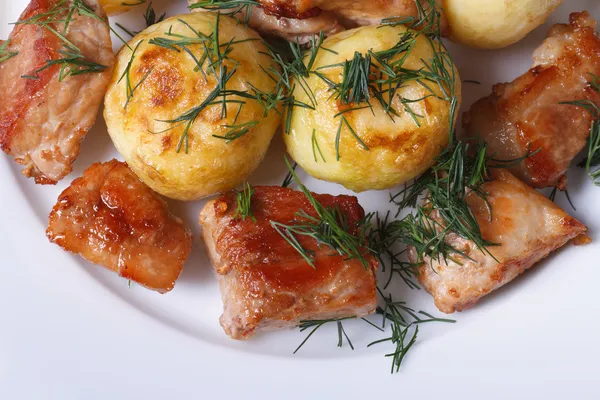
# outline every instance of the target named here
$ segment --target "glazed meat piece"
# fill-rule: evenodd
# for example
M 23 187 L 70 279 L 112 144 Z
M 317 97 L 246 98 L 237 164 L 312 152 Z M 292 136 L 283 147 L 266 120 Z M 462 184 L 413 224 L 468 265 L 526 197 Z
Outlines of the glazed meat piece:
M 520 179 L 532 186 L 538 188 L 553 186 L 564 189 L 566 184 L 565 173 L 575 155 L 583 148 L 589 135 L 591 116 L 581 108 L 558 103 L 583 99 L 600 103 L 600 95 L 589 87 L 588 83 L 593 77 L 589 74 L 600 75 L 600 40 L 595 33 L 595 23 L 587 12 L 570 14 L 570 25 L 555 25 L 542 45 L 534 52 L 534 67 L 513 82 L 494 85 L 492 94 L 476 102 L 463 118 L 467 137 L 481 136 L 488 144 L 490 152 L 498 159 L 513 159 L 521 157 L 527 153 L 528 146 L 538 152 L 510 169 Z
M 345 28 L 339 21 L 335 14 L 318 10 L 313 16 L 304 18 L 292 18 L 276 16 L 267 12 L 267 10 L 260 7 L 256 7 L 252 12 L 248 25 L 265 35 L 281 37 L 288 41 L 304 44 L 309 42 L 317 34 L 322 31 L 325 37 L 345 30 Z
M 474 243 L 451 233 L 447 240 L 457 250 L 464 255 L 455 254 L 446 262 L 424 257 L 424 262 L 419 268 L 419 279 L 426 290 L 433 295 L 436 305 L 440 311 L 447 313 L 464 310 L 472 306 L 482 297 L 512 280 L 539 261 L 571 239 L 585 232 L 585 226 L 567 214 L 550 200 L 514 177 L 511 173 L 505 170 L 496 170 L 493 174 L 495 179 L 482 185 L 492 210 L 490 221 L 490 210 L 480 197 L 472 195 L 466 199 L 480 225 L 483 238 L 497 245 L 486 247 L 492 256 L 477 249 Z M 417 262 L 417 255 L 414 248 L 409 248 L 409 257 L 411 262 Z
M 368 25 L 377 25 L 384 19 L 394 17 L 419 17 L 417 1 L 425 11 L 429 10 L 430 5 L 429 0 L 373 0 L 366 1 L 344 0 L 316 0 L 312 2 L 321 9 L 334 12 L 341 20 L 344 25 L 348 27 L 352 27 Z M 446 19 L 439 1 L 437 1 L 439 11 L 442 15 L 442 32 L 447 35 L 447 24 Z
M 356 315 L 363 316 L 374 311 L 376 306 L 376 292 L 374 272 L 378 263 L 364 248 L 364 257 L 367 262 L 367 268 L 357 259 L 350 259 L 345 255 L 340 255 L 328 246 L 319 247 L 314 239 L 299 235 L 295 236 L 303 248 L 314 252 L 314 268 L 272 227 L 270 220 L 290 225 L 301 223 L 296 213 L 302 210 L 313 216 L 317 215 L 303 193 L 286 188 L 276 187 L 256 187 L 251 198 L 251 209 L 255 219 L 237 217 L 236 192 L 230 192 L 207 204 L 200 215 L 203 237 L 219 281 L 224 307 L 220 322 L 226 333 L 234 339 L 249 339 L 257 329 L 296 326 L 301 320 L 324 319 Z M 355 234 L 357 223 L 365 214 L 354 196 L 313 195 L 324 207 L 336 207 L 346 216 L 350 233 Z
M 148 288 L 164 293 L 172 289 L 191 250 L 191 233 L 182 226 L 182 221 L 169 213 L 165 202 L 138 179 L 125 163 L 114 160 L 104 163 L 95 163 L 85 171 L 82 177 L 75 179 L 72 183 L 60 196 L 49 217 L 49 225 L 46 233 L 49 239 L 66 250 L 80 255 L 90 262 L 101 265 Z
M 359 26 L 379 24 L 383 19 L 393 17 L 418 17 L 418 9 L 414 0 L 376 0 L 367 2 L 343 0 L 259 0 L 261 7 L 253 7 L 250 13 L 248 8 L 243 9 L 235 15 L 238 19 L 244 20 L 249 17 L 249 26 L 264 34 L 282 37 L 289 41 L 307 42 L 321 31 L 327 36 L 351 28 Z M 445 35 L 447 32 L 447 24 L 442 10 L 442 29 Z M 419 0 L 424 9 L 428 9 L 429 0 Z M 199 0 L 187 0 L 190 5 L 197 4 Z M 192 11 L 205 11 L 201 8 L 197 8 Z
M 264 35 L 281 37 L 286 40 L 303 44 L 308 42 L 320 32 L 327 36 L 345 30 L 345 28 L 334 14 L 330 12 L 324 12 L 316 7 L 302 12 L 298 12 L 293 8 L 276 8 L 275 3 L 281 2 L 264 2 L 265 7 L 259 7 L 243 8 L 233 16 L 242 21 L 248 20 L 248 26 L 252 27 Z M 228 13 L 235 12 L 235 9 L 221 10 L 222 13 Z M 190 6 L 198 2 L 198 0 L 188 0 Z M 206 9 L 200 8 L 193 8 L 192 11 L 206 11 Z
M 32 0 L 18 21 L 30 21 L 30 23 L 16 25 L 8 40 L 7 50 L 18 54 L 0 64 L 0 90 L 2 97 L 0 104 L 0 148 L 25 167 L 22 172 L 26 177 L 34 177 L 37 183 L 53 184 L 70 173 L 72 164 L 78 155 L 81 141 L 95 122 L 99 108 L 112 73 L 114 58 L 108 25 L 104 21 L 79 14 L 72 1 L 48 0 Z M 73 47 L 67 48 L 64 41 L 49 29 L 31 22 L 36 18 L 41 23 L 48 22 L 49 27 L 57 31 L 79 50 L 83 58 L 67 63 L 55 60 L 75 59 L 77 51 Z M 104 20 L 106 15 L 96 0 L 85 0 L 78 8 L 90 10 Z M 82 62 L 94 63 L 95 72 L 64 76 L 70 69 L 74 72 L 81 68 L 74 64 Z M 75 9 L 65 33 L 65 21 L 70 11 Z M 50 61 L 56 63 L 44 69 Z M 91 66 L 80 67 L 86 69 Z

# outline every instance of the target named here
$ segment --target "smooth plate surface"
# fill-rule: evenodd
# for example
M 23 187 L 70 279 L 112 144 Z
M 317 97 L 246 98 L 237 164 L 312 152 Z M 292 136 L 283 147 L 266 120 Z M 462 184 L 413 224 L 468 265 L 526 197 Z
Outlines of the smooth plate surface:
M 337 335 L 334 326 L 321 328 L 297 355 L 291 353 L 306 335 L 295 330 L 267 333 L 247 342 L 235 342 L 226 337 L 218 323 L 221 304 L 216 282 L 200 241 L 197 215 L 203 203 L 170 202 L 172 211 L 183 218 L 194 233 L 194 250 L 174 291 L 164 296 L 136 286 L 128 287 L 126 280 L 60 250 L 46 240 L 44 232 L 48 214 L 59 193 L 91 163 L 118 157 L 101 118 L 86 139 L 72 174 L 55 187 L 41 187 L 22 177 L 10 157 L 0 156 L 0 399 L 45 399 L 264 398 L 360 398 L 364 397 L 443 398 L 600 398 L 600 389 L 596 383 L 600 368 L 598 283 L 600 278 L 600 187 L 594 187 L 581 168 L 569 170 L 569 191 L 577 210 L 571 210 L 563 197 L 557 200 L 568 212 L 589 226 L 594 244 L 578 247 L 567 245 L 511 284 L 484 299 L 475 309 L 453 315 L 457 324 L 432 324 L 421 331 L 420 339 L 404 363 L 400 374 L 389 375 L 390 361 L 382 356 L 392 348 L 381 345 L 366 349 L 367 343 L 386 336 L 358 320 L 344 325 L 357 350 L 336 347 Z M 518 44 L 499 51 L 477 51 L 450 44 L 450 48 L 463 80 L 477 80 L 483 84 L 463 84 L 464 108 L 490 91 L 492 83 L 511 80 L 530 67 L 532 50 L 541 42 L 550 24 L 565 21 L 569 12 L 586 9 L 600 19 L 600 4 L 595 0 L 568 0 L 547 22 Z M 258 172 L 251 177 L 251 183 L 279 184 L 285 175 L 282 140 L 277 136 Z M 0 0 L 0 37 L 6 38 L 27 0 Z M 406 300 L 410 305 L 440 315 L 428 294 L 399 285 L 394 298 Z M 367 212 L 388 210 L 388 192 L 368 192 L 357 196 Z M 144 7 L 110 20 L 132 28 L 142 28 Z M 186 12 L 185 1 L 154 1 L 155 8 L 170 15 Z M 310 188 L 316 192 L 349 193 L 336 185 L 320 182 L 300 174 Z

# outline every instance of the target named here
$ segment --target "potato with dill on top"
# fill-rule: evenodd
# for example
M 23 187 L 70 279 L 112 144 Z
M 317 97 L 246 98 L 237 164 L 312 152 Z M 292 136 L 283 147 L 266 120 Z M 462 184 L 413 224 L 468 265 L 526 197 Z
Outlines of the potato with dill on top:
M 439 42 L 401 25 L 391 26 L 364 27 L 340 33 L 325 40 L 319 49 L 308 53 L 303 60 L 311 72 L 305 79 L 296 79 L 291 120 L 284 128 L 284 138 L 289 153 L 299 165 L 316 178 L 338 183 L 357 192 L 366 190 L 390 188 L 417 176 L 430 167 L 434 159 L 448 143 L 450 130 L 456 118 L 452 98 L 457 110 L 460 105 L 460 78 L 446 51 Z
M 210 13 L 194 13 L 168 19 L 145 30 L 131 40 L 128 47 L 124 47 L 117 56 L 117 65 L 105 101 L 105 117 L 109 133 L 116 147 L 136 174 L 155 191 L 168 197 L 183 200 L 193 200 L 234 188 L 243 182 L 259 165 L 280 122 L 279 110 L 265 105 L 260 96 L 273 91 L 275 84 L 261 68 L 271 68 L 272 61 L 258 34 L 229 17 Z

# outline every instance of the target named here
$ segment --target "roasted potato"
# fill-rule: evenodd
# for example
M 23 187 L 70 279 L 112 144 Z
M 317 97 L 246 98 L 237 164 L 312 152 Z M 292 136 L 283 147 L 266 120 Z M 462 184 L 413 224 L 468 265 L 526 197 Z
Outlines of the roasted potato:
M 400 25 L 380 27 L 375 26 L 358 28 L 334 35 L 325 40 L 314 61 L 313 70 L 305 82 L 295 82 L 294 98 L 299 102 L 310 105 L 310 95 L 314 95 L 316 102 L 314 109 L 300 106 L 293 107 L 289 131 L 283 134 L 287 149 L 294 160 L 311 175 L 319 179 L 339 183 L 356 192 L 374 189 L 390 188 L 417 176 L 430 167 L 434 159 L 448 143 L 450 123 L 451 105 L 438 85 L 426 79 L 412 79 L 408 76 L 422 70 L 423 74 L 429 72 L 433 59 L 443 56 L 438 52 L 434 52 L 434 46 L 425 35 L 412 35 L 413 39 L 407 39 L 414 46 L 411 51 L 398 53 L 389 61 L 388 65 L 406 56 L 405 60 L 397 72 L 400 76 L 407 76 L 399 84 L 388 113 L 372 92 L 369 102 L 349 103 L 340 100 L 331 85 L 343 82 L 344 62 L 360 56 L 366 57 L 369 50 L 375 53 L 394 48 L 407 31 L 406 27 Z M 455 86 L 446 88 L 447 94 L 454 90 L 457 98 L 457 110 L 460 105 L 460 80 L 457 69 L 446 59 L 445 64 Z M 372 86 L 377 84 L 375 75 L 380 73 L 374 66 L 378 62 L 373 58 L 369 81 Z M 390 92 L 378 90 L 387 99 Z M 309 86 L 309 90 L 304 91 L 303 86 Z M 360 86 L 353 82 L 353 88 Z
M 99 0 L 100 5 L 103 7 L 107 15 L 116 15 L 124 13 L 130 10 L 134 7 L 145 2 L 140 3 L 140 0 Z
M 534 29 L 544 23 L 547 17 L 561 4 L 563 0 L 445 0 L 445 8 L 451 31 L 451 37 L 454 41 L 478 48 L 492 49 L 506 47 L 519 41 Z
M 270 94 L 276 85 L 261 68 L 271 68 L 271 58 L 263 53 L 267 50 L 257 34 L 232 18 L 211 13 L 194 13 L 168 19 L 145 30 L 131 40 L 117 55 L 117 65 L 105 99 L 105 117 L 109 133 L 116 147 L 136 174 L 149 186 L 157 192 L 174 199 L 191 200 L 232 189 L 242 183 L 259 165 L 280 122 L 279 110 L 272 109 L 267 113 L 257 100 L 230 93 L 234 91 L 249 93 L 255 89 Z M 229 94 L 223 95 L 225 88 Z

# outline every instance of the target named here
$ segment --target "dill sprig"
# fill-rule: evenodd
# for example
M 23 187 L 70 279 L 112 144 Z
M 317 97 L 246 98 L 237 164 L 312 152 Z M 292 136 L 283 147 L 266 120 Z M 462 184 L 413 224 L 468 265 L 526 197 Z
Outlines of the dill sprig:
M 251 206 L 252 197 L 254 193 L 254 189 L 250 184 L 246 182 L 242 190 L 237 191 L 236 202 L 237 200 L 237 208 L 235 213 L 234 218 L 240 218 L 243 220 L 249 218 L 256 222 L 256 219 L 253 214 Z
M 408 207 L 416 207 L 416 213 L 410 214 L 398 221 L 392 222 L 389 227 L 405 244 L 415 247 L 420 262 L 425 255 L 433 259 L 446 259 L 452 254 L 458 252 L 446 239 L 448 234 L 452 232 L 473 242 L 479 250 L 489 253 L 486 247 L 493 244 L 483 239 L 477 219 L 466 202 L 467 193 L 485 198 L 486 194 L 481 187 L 488 177 L 488 171 L 486 163 L 489 159 L 486 155 L 487 146 L 480 141 L 474 150 L 470 143 L 459 142 L 448 148 L 437 157 L 431 169 L 395 195 L 390 198 L 398 207 L 398 211 Z M 426 203 L 417 207 L 417 202 L 426 194 Z
M 320 34 L 312 37 L 309 43 L 309 50 L 305 53 L 298 42 L 289 42 L 278 51 L 272 46 L 265 42 L 268 51 L 263 53 L 271 58 L 272 64 L 269 68 L 260 67 L 276 85 L 274 93 L 284 92 L 289 94 L 281 96 L 281 104 L 285 107 L 284 122 L 284 133 L 289 134 L 291 125 L 291 118 L 295 107 L 307 108 L 314 110 L 317 105 L 317 99 L 307 80 L 313 71 L 317 56 L 320 50 L 336 53 L 335 52 L 322 46 L 325 39 L 323 32 L 318 33 Z M 308 102 L 299 101 L 293 94 L 298 86 L 307 97 Z
M 73 48 L 67 44 L 63 44 L 63 47 L 56 52 L 63 57 L 47 61 L 45 65 L 35 71 L 32 78 L 37 78 L 39 73 L 54 66 L 59 66 L 59 82 L 61 82 L 67 77 L 90 73 L 99 73 L 104 71 L 107 67 L 100 64 L 88 61 L 85 58 L 77 48 Z M 28 78 L 30 76 L 23 76 Z
M 60 66 L 59 81 L 61 81 L 68 76 L 74 76 L 87 73 L 96 73 L 104 71 L 107 67 L 103 65 L 87 60 L 79 48 L 67 38 L 68 29 L 71 23 L 79 17 L 86 17 L 96 19 L 107 25 L 112 32 L 129 47 L 124 39 L 115 31 L 110 26 L 107 21 L 99 16 L 81 0 L 61 0 L 48 11 L 14 23 L 16 25 L 34 25 L 42 27 L 51 32 L 59 38 L 63 46 L 57 53 L 63 57 L 56 59 L 47 60 L 45 65 L 34 72 L 35 75 L 23 75 L 24 78 L 40 79 L 37 75 L 40 72 L 56 65 Z M 62 25 L 62 29 L 58 29 L 57 25 Z
M 143 83 L 153 70 L 151 69 L 141 78 L 139 82 L 134 85 L 131 80 L 131 70 L 135 57 L 135 55 L 140 45 L 142 44 L 143 40 L 140 40 L 137 44 L 133 50 L 129 61 L 123 73 L 119 79 L 117 83 L 120 83 L 125 77 L 126 85 L 126 101 L 124 105 L 124 109 L 126 109 L 128 105 L 133 98 L 135 92 Z
M 339 254 L 345 256 L 349 259 L 358 259 L 364 267 L 368 268 L 369 264 L 366 258 L 368 251 L 365 247 L 365 234 L 362 225 L 358 225 L 358 234 L 351 233 L 352 227 L 348 224 L 347 216 L 336 207 L 327 208 L 317 201 L 313 194 L 301 183 L 286 157 L 285 161 L 293 180 L 304 194 L 318 216 L 314 217 L 302 209 L 295 214 L 299 219 L 292 224 L 285 224 L 271 220 L 271 224 L 276 230 L 307 262 L 310 266 L 315 267 L 313 252 L 302 247 L 297 238 L 299 236 L 308 237 L 314 240 L 320 246 L 327 246 Z
M 0 63 L 6 61 L 11 58 L 16 56 L 19 54 L 18 51 L 12 51 L 8 50 L 8 48 L 10 40 L 6 40 L 0 44 Z
M 414 247 L 418 256 L 418 262 L 422 262 L 425 255 L 434 260 L 446 260 L 454 254 L 464 255 L 447 240 L 447 236 L 451 233 L 473 242 L 477 249 L 493 257 L 488 247 L 497 245 L 484 239 L 478 222 L 467 202 L 467 196 L 477 196 L 482 199 L 488 209 L 490 221 L 493 211 L 487 200 L 487 194 L 483 188 L 483 184 L 489 181 L 489 168 L 505 168 L 515 165 L 536 153 L 529 148 L 524 156 L 510 160 L 499 160 L 487 154 L 487 145 L 480 141 L 475 143 L 458 141 L 447 148 L 436 158 L 433 166 L 425 173 L 390 198 L 398 207 L 398 213 L 409 207 L 417 208 L 415 212 L 409 214 L 400 220 L 391 222 L 387 228 L 393 233 L 387 232 L 405 244 Z M 418 201 L 425 197 L 424 203 L 419 205 Z
M 372 102 L 377 102 L 392 121 L 400 112 L 394 106 L 394 100 L 398 99 L 404 111 L 410 116 L 418 127 L 423 116 L 414 111 L 411 105 L 422 101 L 429 97 L 434 97 L 447 102 L 449 106 L 449 131 L 450 143 L 454 142 L 454 123 L 458 101 L 454 91 L 456 76 L 452 59 L 441 41 L 441 17 L 434 0 L 428 0 L 429 6 L 418 5 L 419 17 L 385 20 L 384 25 L 393 26 L 400 23 L 409 24 L 408 29 L 400 35 L 398 41 L 388 49 L 377 51 L 370 50 L 364 54 L 355 51 L 353 58 L 340 63 L 321 66 L 311 72 L 326 83 L 333 99 L 350 106 L 333 117 L 340 118 L 336 139 L 336 159 L 340 160 L 340 134 L 345 127 L 365 150 L 370 150 L 360 138 L 360 133 L 353 128 L 344 114 L 356 110 L 368 108 L 372 110 Z M 421 59 L 422 67 L 415 69 L 406 67 L 405 63 L 415 47 L 420 37 L 424 37 L 433 51 L 430 60 Z M 428 94 L 416 99 L 406 98 L 400 95 L 399 90 L 409 82 L 416 82 L 427 90 Z M 326 76 L 325 71 L 336 68 L 339 72 L 339 79 Z
M 354 347 L 349 337 L 345 331 L 343 327 L 342 321 L 356 318 L 356 316 L 350 316 L 350 317 L 322 320 L 312 320 L 300 321 L 299 328 L 301 333 L 308 329 L 312 328 L 312 329 L 298 347 L 294 350 L 293 354 L 296 354 L 304 345 L 317 330 L 323 326 L 329 323 L 336 323 L 337 327 L 338 337 L 338 347 L 343 347 L 344 337 L 347 342 L 352 350 L 354 350 Z
M 216 80 L 216 86 L 199 105 L 195 106 L 176 118 L 159 121 L 171 124 L 170 128 L 155 133 L 162 133 L 176 128 L 180 126 L 185 126 L 175 151 L 180 152 L 183 147 L 188 154 L 189 148 L 189 133 L 192 126 L 201 113 L 209 107 L 217 105 L 221 106 L 221 119 L 227 118 L 228 110 L 227 105 L 237 105 L 238 109 L 233 122 L 222 125 L 225 130 L 224 134 L 216 134 L 212 136 L 230 142 L 249 133 L 260 122 L 256 120 L 238 123 L 237 120 L 247 99 L 258 101 L 256 95 L 248 91 L 240 91 L 227 89 L 227 83 L 236 72 L 238 63 L 230 57 L 234 45 L 253 39 L 240 40 L 236 41 L 234 37 L 229 42 L 219 43 L 219 26 L 220 16 L 218 12 L 210 34 L 205 34 L 196 30 L 185 21 L 178 19 L 190 32 L 191 36 L 175 33 L 172 25 L 163 37 L 156 37 L 150 40 L 150 44 L 178 52 L 182 51 L 189 55 L 196 65 L 195 70 L 203 75 L 204 79 L 208 82 L 210 75 Z M 228 68 L 227 64 L 233 65 Z
M 291 174 L 296 171 L 297 165 L 296 161 L 295 163 L 294 161 L 291 171 L 288 171 L 281 185 L 281 187 L 287 188 L 288 187 L 293 183 L 294 179 L 293 175 Z
M 600 185 L 600 168 L 597 166 L 600 165 L 600 125 L 597 119 L 592 124 L 590 130 L 590 136 L 588 150 L 588 154 L 585 161 L 585 168 L 589 177 L 591 178 L 595 185 Z
M 556 197 L 558 192 L 564 193 L 565 196 L 569 204 L 574 211 L 576 211 L 576 208 L 571 198 L 567 189 L 563 190 L 559 190 L 558 187 L 554 187 L 551 191 L 548 197 L 551 201 L 556 202 Z
M 334 99 L 339 100 L 344 104 L 368 102 L 370 99 L 369 87 L 371 83 L 371 77 L 372 63 L 370 54 L 364 55 L 356 51 L 352 60 L 347 60 L 341 63 L 329 65 L 317 68 L 318 70 L 335 67 L 342 67 L 342 78 L 339 83 L 335 83 L 321 75 L 321 79 L 324 79 L 330 86 L 330 90 L 333 91 L 332 95 Z
M 228 72 L 226 67 L 221 67 L 222 71 L 218 76 L 218 81 L 216 86 L 199 105 L 187 111 L 178 117 L 170 120 L 159 120 L 160 122 L 164 122 L 174 125 L 166 130 L 169 130 L 184 124 L 184 129 L 177 146 L 176 151 L 180 152 L 183 146 L 187 154 L 189 150 L 189 131 L 201 112 L 211 105 L 220 105 L 222 102 L 216 98 L 223 96 L 227 82 L 231 79 L 236 69 Z M 154 133 L 162 133 L 163 131 Z
M 582 108 L 592 115 L 593 119 L 590 128 L 590 136 L 588 142 L 588 147 L 587 156 L 578 166 L 585 168 L 588 175 L 592 180 L 594 184 L 600 186 L 600 156 L 600 125 L 599 121 L 600 115 L 600 109 L 597 104 L 590 100 L 585 99 L 558 103 L 561 104 L 576 106 Z M 600 93 L 600 77 L 590 73 L 592 80 L 588 82 L 588 86 L 593 90 Z
M 152 5 L 152 1 L 150 1 L 144 13 L 145 26 L 148 27 L 161 22 L 166 18 L 166 12 L 157 17 L 156 11 Z M 127 28 L 121 24 L 117 22 L 116 25 L 129 35 L 133 37 L 142 31 L 134 31 Z M 147 0 L 145 0 L 138 4 L 143 4 Z
M 216 11 L 224 15 L 235 16 L 241 13 L 244 17 L 244 24 L 247 26 L 251 19 L 253 7 L 261 5 L 257 1 L 253 0 L 201 0 L 189 6 L 189 10 L 199 9 L 199 8 L 212 11 Z
M 391 295 L 386 295 L 378 288 L 378 293 L 384 302 L 384 308 L 377 307 L 377 313 L 382 315 L 382 329 L 386 328 L 386 321 L 390 322 L 391 330 L 391 336 L 370 343 L 367 347 L 380 343 L 391 342 L 395 347 L 395 351 L 384 356 L 392 358 L 391 373 L 398 372 L 405 357 L 408 352 L 417 340 L 419 329 L 419 324 L 434 322 L 455 323 L 455 320 L 442 318 L 437 318 L 427 312 L 421 311 L 417 311 L 407 306 L 405 302 L 401 301 L 394 301 Z
M 399 226 L 398 221 L 390 219 L 390 212 L 388 211 L 383 219 L 376 213 L 372 213 L 365 216 L 364 225 L 368 227 L 366 236 L 369 249 L 373 255 L 377 257 L 383 274 L 387 272 L 388 276 L 383 286 L 383 290 L 387 289 L 392 281 L 394 276 L 399 276 L 410 289 L 421 289 L 415 279 L 415 265 L 407 261 L 405 255 L 406 251 L 405 244 L 405 231 Z
M 131 6 L 131 7 L 139 5 L 146 3 L 147 0 L 137 0 L 139 1 L 131 2 L 122 2 L 121 5 L 124 6 Z
M 152 6 L 152 1 L 150 1 L 144 13 L 144 16 L 146 27 L 149 27 L 153 25 L 161 22 L 164 21 L 165 17 L 166 17 L 166 12 L 157 17 L 156 11 L 155 10 Z
M 315 162 L 318 162 L 317 151 L 319 155 L 323 162 L 327 162 L 322 152 L 316 136 L 316 129 L 313 129 L 312 134 L 311 142 L 314 159 Z

